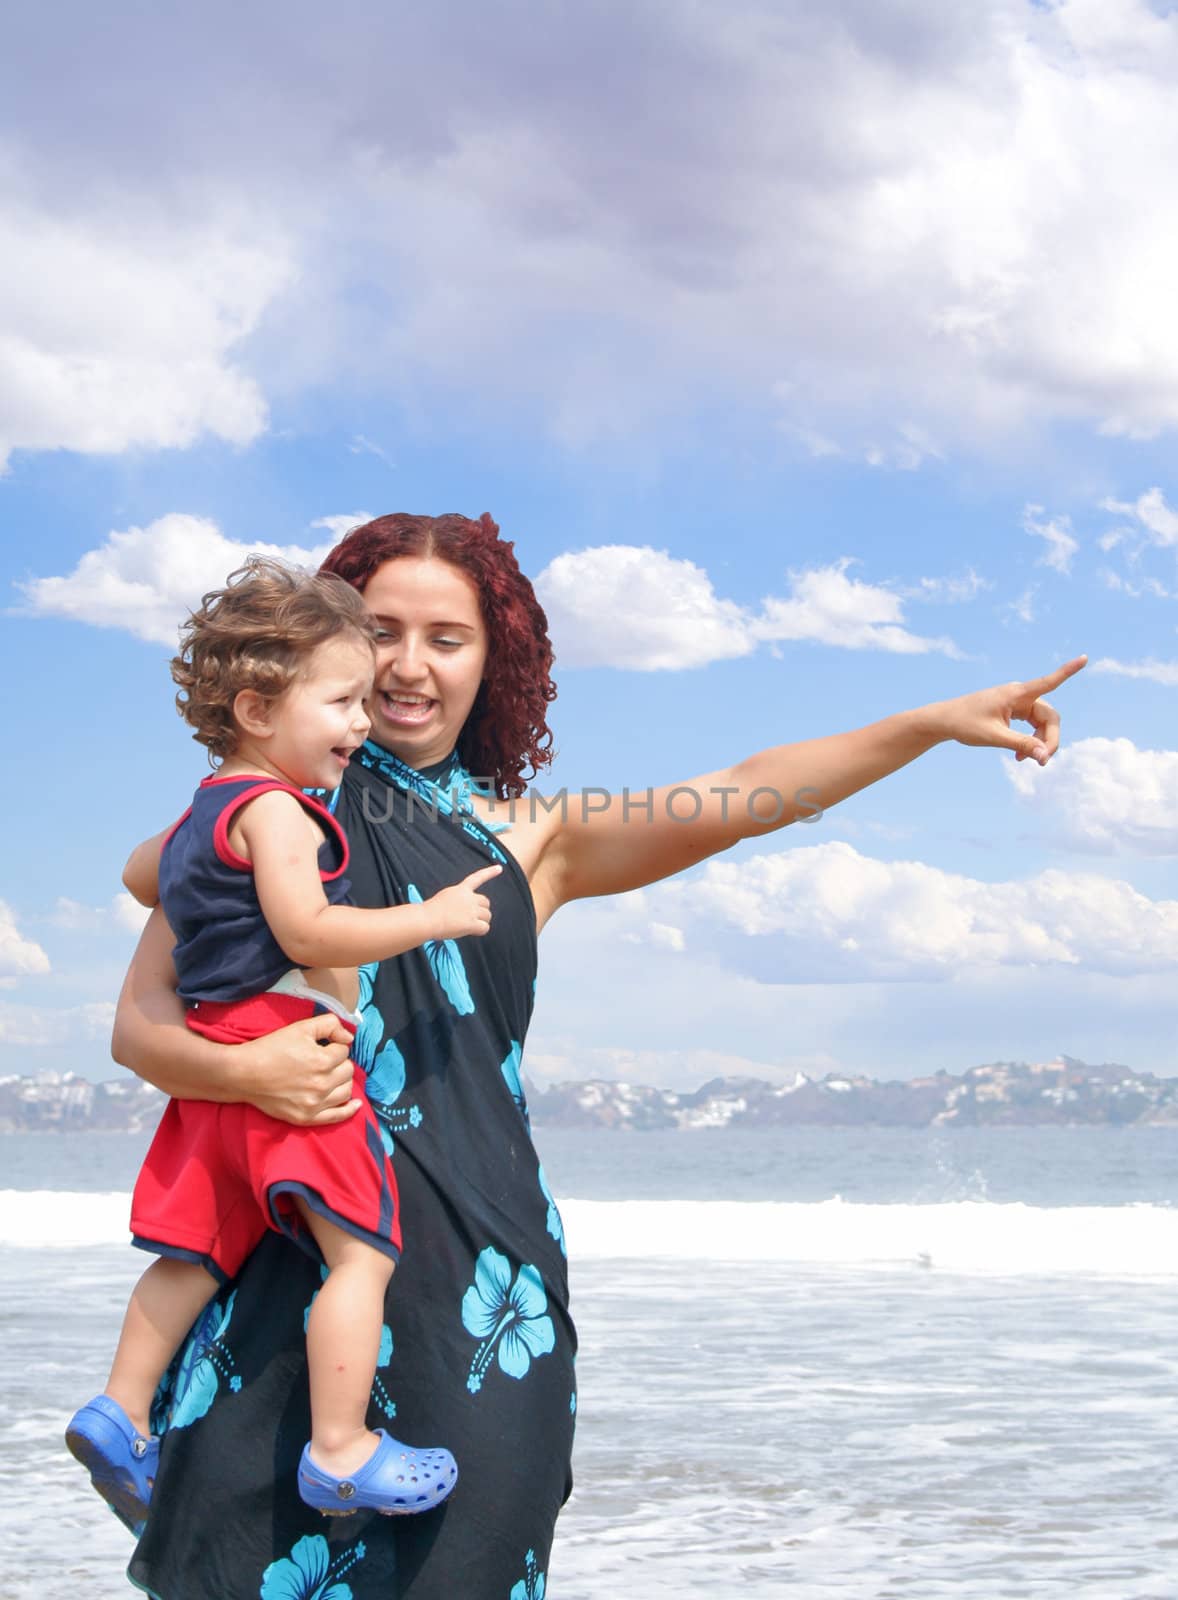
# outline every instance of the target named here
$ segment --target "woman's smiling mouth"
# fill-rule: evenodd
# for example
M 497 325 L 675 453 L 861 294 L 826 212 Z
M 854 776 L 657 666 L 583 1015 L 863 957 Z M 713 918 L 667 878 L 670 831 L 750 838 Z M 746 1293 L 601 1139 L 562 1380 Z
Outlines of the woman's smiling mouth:
M 382 712 L 388 721 L 405 726 L 418 725 L 425 721 L 435 705 L 435 701 L 428 697 L 415 694 L 381 690 L 379 696 Z

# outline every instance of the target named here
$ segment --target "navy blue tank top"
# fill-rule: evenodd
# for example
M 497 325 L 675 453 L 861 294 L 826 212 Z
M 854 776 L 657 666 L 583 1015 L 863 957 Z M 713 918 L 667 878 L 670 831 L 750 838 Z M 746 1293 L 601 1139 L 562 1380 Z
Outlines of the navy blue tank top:
M 267 791 L 290 792 L 323 827 L 328 837 L 319 852 L 320 875 L 329 903 L 339 904 L 348 898 L 348 846 L 343 830 L 329 811 L 297 789 L 276 780 L 252 776 L 222 778 L 214 775 L 200 783 L 191 805 L 164 841 L 159 868 L 159 898 L 177 941 L 174 952 L 180 997 L 187 1002 L 240 1000 L 266 991 L 295 964 L 280 947 L 266 922 L 257 895 L 251 863 L 230 848 L 228 836 L 233 819 L 245 804 Z

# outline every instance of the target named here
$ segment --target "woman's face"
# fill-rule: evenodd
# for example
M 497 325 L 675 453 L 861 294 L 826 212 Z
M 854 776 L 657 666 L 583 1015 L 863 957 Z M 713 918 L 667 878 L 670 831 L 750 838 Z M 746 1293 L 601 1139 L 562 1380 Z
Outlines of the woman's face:
M 487 651 L 487 640 L 477 590 L 464 572 L 442 559 L 405 556 L 381 564 L 361 592 L 379 627 L 374 687 L 367 707 L 372 723 L 370 738 L 416 768 L 443 760 L 454 747 L 481 684 Z

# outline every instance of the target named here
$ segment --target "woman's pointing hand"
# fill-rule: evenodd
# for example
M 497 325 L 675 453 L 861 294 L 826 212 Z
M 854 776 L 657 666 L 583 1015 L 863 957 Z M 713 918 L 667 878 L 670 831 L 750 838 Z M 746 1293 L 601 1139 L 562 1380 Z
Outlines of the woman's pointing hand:
M 1015 751 L 1018 760 L 1033 758 L 1044 766 L 1059 747 L 1059 713 L 1043 698 L 1084 668 L 1088 656 L 1079 656 L 1045 675 L 1031 680 L 1011 682 L 944 701 L 926 708 L 938 737 L 977 747 L 994 747 Z M 1012 720 L 1029 724 L 1033 731 L 1027 734 L 1011 728 Z

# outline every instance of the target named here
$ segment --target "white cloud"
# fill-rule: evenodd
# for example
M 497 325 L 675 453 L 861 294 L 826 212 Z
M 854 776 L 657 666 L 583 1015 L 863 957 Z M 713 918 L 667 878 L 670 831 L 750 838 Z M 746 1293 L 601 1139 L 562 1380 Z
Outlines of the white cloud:
M 1029 505 L 1024 508 L 1023 525 L 1026 534 L 1044 541 L 1047 547 L 1043 555 L 1038 558 L 1036 564 L 1045 566 L 1064 575 L 1070 575 L 1072 559 L 1080 547 L 1071 532 L 1070 519 L 1066 516 L 1042 520 L 1044 507 L 1036 505 Z
M 1034 604 L 1036 589 L 1032 586 L 1023 591 L 1023 593 L 1007 603 L 1004 609 L 1015 617 L 1019 621 L 1026 624 L 1032 623 L 1035 619 Z
M 49 958 L 40 945 L 21 934 L 17 926 L 15 914 L 5 901 L 0 900 L 0 982 L 8 983 L 14 978 L 48 973 L 50 969 Z
M 766 393 L 808 448 L 908 467 L 965 439 L 984 445 L 1050 418 L 1093 420 L 1110 432 L 1140 436 L 1178 423 L 1178 326 L 1171 289 L 1178 263 L 1178 221 L 1156 202 L 1178 160 L 1178 129 L 1171 109 L 1178 26 L 1141 0 L 1089 0 L 1032 8 L 1020 0 L 990 0 L 964 17 L 930 0 L 887 14 L 847 2 L 768 18 L 763 6 L 741 2 L 718 11 L 640 7 L 634 36 L 610 12 L 610 54 L 628 67 L 592 109 L 575 96 L 559 110 L 457 132 L 449 155 L 422 179 L 381 173 L 400 214 L 421 211 L 482 249 L 465 251 L 484 281 L 431 275 L 433 251 L 420 252 L 421 296 L 405 331 L 411 360 L 425 351 L 468 372 L 474 350 L 499 373 L 510 367 L 518 393 L 546 395 L 552 426 L 565 437 L 626 436 L 646 410 L 730 394 Z M 657 102 L 669 111 L 662 131 L 637 130 L 642 106 Z M 591 21 L 578 42 L 590 58 L 606 48 Z
M 903 627 L 903 598 L 895 591 L 847 577 L 850 559 L 845 557 L 831 566 L 790 573 L 793 594 L 787 599 L 769 598 L 764 601 L 762 613 L 751 625 L 755 637 L 768 641 L 807 640 L 854 650 L 871 649 L 904 654 L 941 653 L 955 657 L 960 654 L 951 639 L 917 636 Z
M 298 27 L 277 30 L 265 13 L 208 0 L 205 37 L 184 34 L 184 94 L 176 94 L 174 28 L 143 28 L 137 12 L 77 14 L 70 59 L 62 57 L 53 7 L 29 18 L 0 60 L 0 100 L 23 190 L 8 206 L 0 319 L 8 394 L 0 438 L 32 448 L 182 444 L 206 431 L 246 440 L 262 425 L 261 395 L 359 376 L 400 397 L 415 416 L 452 420 L 457 406 L 508 419 L 524 408 L 562 439 L 627 438 L 664 413 L 755 407 L 824 453 L 910 466 L 963 443 L 987 447 L 1057 418 L 1139 437 L 1178 424 L 1178 213 L 1164 203 L 1178 159 L 1178 16 L 1148 0 L 984 0 L 967 8 L 920 0 L 889 8 L 863 4 L 583 7 L 494 31 L 471 0 L 407 17 L 400 8 L 298 13 Z M 397 61 L 398 94 L 373 62 Z M 235 41 L 230 67 L 217 43 L 229 28 Z
M 821 1074 L 836 1069 L 900 1078 L 1013 1057 L 1045 1061 L 1061 1051 L 1091 1062 L 1116 1060 L 1163 1073 L 1173 1072 L 1173 964 L 1162 957 L 1136 976 L 1121 961 L 1102 972 L 1098 961 L 973 963 L 962 959 L 885 967 L 878 953 L 886 937 L 850 924 L 836 929 L 836 937 L 776 934 L 749 935 L 690 915 L 649 889 L 641 895 L 582 901 L 563 909 L 545 932 L 545 972 L 527 1052 L 565 1058 L 554 1077 L 607 1076 L 604 1065 L 582 1056 L 596 1046 L 663 1053 L 668 1059 L 667 1081 L 678 1087 L 697 1087 L 701 1076 L 673 1068 L 674 1053 L 707 1049 Z M 621 935 L 653 918 L 677 922 L 684 929 L 688 948 L 680 955 L 647 946 L 640 961 Z M 1122 953 L 1153 920 L 1148 900 L 1141 910 L 1129 899 L 1126 919 L 1113 926 L 1113 948 Z M 1084 937 L 1101 940 L 1100 901 Z M 865 957 L 840 946 L 840 938 L 858 938 Z M 808 1066 L 806 1056 L 827 1057 L 826 1065 Z M 636 1067 L 629 1081 L 649 1081 Z M 608 992 L 611 1005 L 602 1009 L 599 995 Z M 1054 919 L 1045 896 L 1039 907 Z M 968 897 L 976 879 L 964 879 Z
M 693 950 L 705 949 L 743 971 L 773 983 L 955 979 L 982 968 L 1040 966 L 1130 974 L 1166 970 L 1178 962 L 1178 901 L 1152 900 L 1123 881 L 1092 874 L 1047 870 L 1025 880 L 989 883 L 913 861 L 884 862 L 865 857 L 847 843 L 833 842 L 753 857 L 741 862 L 712 861 L 698 874 L 648 890 L 638 911 L 682 926 Z
M 797 440 L 812 459 L 818 460 L 843 457 L 846 453 L 840 444 L 831 438 L 815 430 L 795 422 L 779 421 L 778 426 L 779 431 Z M 792 386 L 780 383 L 773 385 L 773 393 L 783 397 Z
M 1097 541 L 1105 553 L 1121 547 L 1128 572 L 1118 573 L 1106 568 L 1098 574 L 1106 587 L 1132 598 L 1173 599 L 1172 591 L 1156 577 L 1142 574 L 1147 555 L 1155 549 L 1168 550 L 1178 548 L 1178 514 L 1168 506 L 1161 490 L 1154 486 L 1129 503 L 1110 498 L 1101 501 L 1101 509 L 1132 519 L 1109 530 Z
M 136 935 L 141 933 L 150 915 L 149 909 L 143 906 L 128 893 L 120 892 L 114 898 L 111 904 L 111 909 L 115 922 L 125 930 Z
M 77 1006 L 41 1007 L 16 1003 L 0 1002 L 0 1043 L 13 1047 L 29 1048 L 58 1046 L 74 1041 L 90 1041 L 109 1037 L 115 1016 L 115 1005 L 110 1002 L 93 1002 Z
M 718 596 L 707 573 L 694 563 L 648 547 L 612 545 L 557 556 L 538 576 L 535 588 L 547 614 L 559 662 L 564 667 L 608 666 L 641 671 L 682 670 L 752 653 L 762 642 L 809 641 L 846 649 L 960 656 L 952 640 L 912 633 L 904 625 L 904 592 L 848 577 L 849 557 L 830 566 L 790 572 L 790 596 L 765 598 L 758 613 Z M 70 573 L 21 582 L 26 612 L 123 629 L 142 639 L 174 647 L 178 626 L 203 593 L 218 586 L 253 553 L 301 566 L 315 568 L 341 536 L 370 516 L 358 512 L 321 517 L 311 525 L 329 532 L 329 540 L 311 547 L 230 540 L 212 521 L 180 513 L 167 514 L 146 527 L 111 532 L 104 546 L 84 553 Z M 966 579 L 922 578 L 910 595 L 948 601 L 968 598 L 985 584 L 971 571 Z
M 751 653 L 761 642 L 809 641 L 847 649 L 913 654 L 937 652 L 952 656 L 960 654 L 950 639 L 919 636 L 903 626 L 904 597 L 894 590 L 847 577 L 848 557 L 828 567 L 790 573 L 791 596 L 766 598 L 758 614 L 717 596 L 707 573 L 696 564 L 647 547 L 603 546 L 556 558 L 536 579 L 536 589 L 549 620 L 559 663 L 564 666 L 609 666 L 647 671 L 685 669 Z
M 902 422 L 896 425 L 894 437 L 882 443 L 869 443 L 863 453 L 865 461 L 873 467 L 892 467 L 904 471 L 915 471 L 927 458 L 942 459 L 945 451 L 936 443 L 928 428 L 914 422 Z
M 69 931 L 81 931 L 92 932 L 101 929 L 106 920 L 106 912 L 104 908 L 90 906 L 61 895 L 55 902 L 54 911 L 49 919 L 54 926 Z
M 192 226 L 175 219 L 167 226 L 135 206 L 114 205 L 104 214 L 84 216 L 41 210 L 0 193 L 0 472 L 13 451 L 66 449 L 90 453 L 187 446 L 206 434 L 237 444 L 250 443 L 266 427 L 267 407 L 256 381 L 235 363 L 234 351 L 290 277 L 285 247 L 256 227 L 247 230 L 211 217 Z
M 549 621 L 558 663 L 561 667 L 606 666 L 647 671 L 687 669 L 717 660 L 747 655 L 755 648 L 745 612 L 735 603 L 718 598 L 704 569 L 649 547 L 610 545 L 559 556 L 540 573 L 534 586 Z
M 1097 544 L 1101 551 L 1107 553 L 1123 543 L 1132 536 L 1132 530 L 1124 527 L 1120 527 L 1109 530 L 1098 538 Z
M 1136 663 L 1120 661 L 1109 657 L 1096 659 L 1091 665 L 1090 671 L 1155 682 L 1166 687 L 1178 687 L 1178 661 L 1162 661 L 1150 658 Z
M 328 515 L 311 522 L 311 528 L 323 528 L 329 532 L 333 543 L 339 542 L 352 530 L 374 519 L 373 514 L 365 510 L 353 513 Z
M 797 441 L 811 458 L 858 458 L 875 468 L 915 471 L 928 459 L 943 459 L 946 452 L 926 426 L 914 421 L 895 422 L 890 416 L 881 438 L 878 425 L 873 434 L 852 442 L 841 442 L 800 420 L 806 413 L 811 387 L 788 379 L 779 378 L 770 385 L 770 395 L 780 408 L 776 423 L 778 431 Z
M 1154 487 L 1143 493 L 1133 502 L 1121 502 L 1111 498 L 1101 501 L 1102 509 L 1124 516 L 1134 517 L 1139 531 L 1143 531 L 1148 542 L 1163 548 L 1178 546 L 1178 514 L 1167 505 L 1160 488 Z M 1114 530 L 1104 538 L 1118 543 L 1123 530 Z M 1112 548 L 1102 540 L 1102 548 Z
M 962 577 L 921 577 L 915 586 L 906 588 L 902 591 L 906 597 L 931 603 L 950 604 L 971 602 L 980 593 L 994 588 L 993 582 L 982 578 L 971 566 Z
M 388 452 L 379 444 L 369 439 L 364 434 L 357 434 L 353 438 L 349 446 L 350 453 L 356 455 L 366 454 L 374 456 L 391 469 L 395 469 L 396 463 Z
M 1131 598 L 1138 599 L 1147 596 L 1160 599 L 1173 598 L 1171 592 L 1155 578 L 1147 577 L 1136 583 L 1107 568 L 1100 568 L 1097 575 L 1102 584 L 1111 591 L 1124 594 Z
M 1018 796 L 1044 817 L 1054 841 L 1111 854 L 1178 854 L 1178 751 L 1141 749 L 1124 737 L 1082 739 L 1062 749 L 1046 769 L 1026 770 L 1027 764 L 1007 763 L 1005 768 Z
M 178 626 L 207 590 L 222 586 L 227 576 L 251 554 L 261 554 L 299 566 L 316 567 L 332 546 L 334 539 L 310 548 L 259 543 L 248 544 L 228 539 L 210 520 L 173 512 L 145 527 L 111 533 L 105 546 L 85 553 L 70 574 L 31 580 L 20 585 L 30 613 L 64 617 L 96 626 L 121 628 L 144 640 L 176 648 Z
M 120 892 L 105 906 L 91 906 L 63 896 L 57 898 L 50 921 L 55 926 L 71 932 L 100 933 L 107 931 L 112 927 L 136 934 L 142 931 L 150 913 L 128 893 Z

